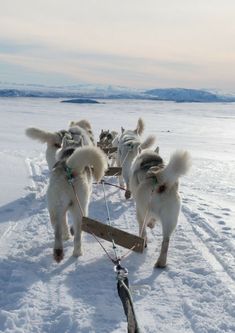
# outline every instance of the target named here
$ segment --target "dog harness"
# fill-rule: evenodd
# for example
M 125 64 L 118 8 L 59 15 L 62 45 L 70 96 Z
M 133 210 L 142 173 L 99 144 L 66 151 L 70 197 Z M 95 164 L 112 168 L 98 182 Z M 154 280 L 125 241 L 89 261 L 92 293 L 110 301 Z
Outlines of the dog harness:
M 74 180 L 77 176 L 77 173 L 76 172 L 72 170 L 73 169 L 65 165 L 66 178 L 67 178 L 69 184 L 72 184 Z
M 154 171 L 154 168 L 157 172 L 157 170 L 161 170 L 164 166 L 162 158 L 158 156 L 158 158 L 154 159 L 147 159 L 141 163 L 140 168 L 147 173 L 148 172 Z M 156 188 L 156 192 L 161 194 L 161 193 L 165 192 L 166 188 L 166 184 L 162 184 L 160 185 L 158 181 L 157 176 L 156 174 L 153 174 L 150 176 L 146 178 L 152 178 L 153 182 L 153 192 L 155 187 Z

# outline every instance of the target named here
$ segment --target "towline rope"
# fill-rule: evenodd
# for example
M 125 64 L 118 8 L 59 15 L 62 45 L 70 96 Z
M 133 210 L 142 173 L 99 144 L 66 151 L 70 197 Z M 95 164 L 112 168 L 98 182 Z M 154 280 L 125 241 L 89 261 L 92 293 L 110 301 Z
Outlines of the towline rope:
M 123 187 L 119 185 L 113 184 L 104 180 L 101 180 L 100 183 L 96 182 L 92 183 L 96 185 L 102 183 L 106 185 L 108 185 L 119 188 L 120 189 L 126 191 L 126 188 Z
M 111 238 L 115 255 L 115 259 L 113 259 L 105 248 L 95 235 L 92 233 L 93 236 L 100 245 L 110 260 L 111 260 L 114 265 L 115 263 L 114 270 L 116 272 L 117 286 L 117 291 L 123 305 L 123 307 L 127 320 L 127 327 L 128 333 L 141 333 L 138 324 L 134 308 L 133 300 L 129 289 L 128 270 L 121 266 L 121 259 L 125 257 L 129 254 L 132 249 L 128 251 L 129 252 L 121 257 L 121 258 L 117 256 L 117 248 L 113 238 Z M 69 183 L 72 187 L 74 193 L 79 207 L 81 212 L 82 217 L 85 216 L 75 188 L 73 183 L 74 177 L 71 168 L 66 168 L 66 175 Z M 111 223 L 110 214 L 106 197 L 104 185 L 104 182 L 101 182 L 103 189 L 104 196 L 105 202 L 108 218 L 108 222 L 111 227 Z
M 111 221 L 110 214 L 107 201 L 105 191 L 104 184 L 105 183 L 101 182 L 103 190 L 104 197 L 106 209 L 108 218 L 107 219 L 109 226 L 111 226 Z M 113 238 L 111 236 L 112 246 L 113 244 L 113 249 L 115 254 L 116 260 L 118 260 L 117 251 L 116 252 L 117 248 L 117 247 L 115 243 Z
M 116 258 L 116 262 L 114 267 L 114 271 L 116 272 L 118 294 L 122 302 L 128 325 L 128 333 L 140 333 L 140 332 L 134 309 L 134 305 L 133 302 L 129 288 L 128 271 L 127 269 L 121 266 L 121 258 L 117 256 L 116 245 L 113 239 L 112 238 L 113 248 Z M 104 185 L 104 182 L 101 182 L 103 189 L 104 196 L 109 224 L 111 227 L 111 223 L 110 214 L 107 202 Z M 127 252 L 130 253 L 130 251 Z

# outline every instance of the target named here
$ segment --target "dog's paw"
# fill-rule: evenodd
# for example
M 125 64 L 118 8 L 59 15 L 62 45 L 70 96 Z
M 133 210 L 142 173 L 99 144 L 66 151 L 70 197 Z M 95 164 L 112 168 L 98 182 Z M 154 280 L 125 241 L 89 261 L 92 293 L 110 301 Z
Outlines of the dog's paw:
M 73 256 L 76 257 L 82 256 L 83 255 L 82 250 L 74 250 L 73 252 Z
M 131 197 L 131 193 L 130 190 L 126 190 L 125 193 L 125 198 L 128 199 Z
M 154 266 L 154 268 L 165 268 L 167 264 L 166 261 L 160 260 L 158 259 Z
M 63 261 L 64 255 L 63 249 L 54 249 L 53 254 L 54 259 L 58 264 L 62 259 Z

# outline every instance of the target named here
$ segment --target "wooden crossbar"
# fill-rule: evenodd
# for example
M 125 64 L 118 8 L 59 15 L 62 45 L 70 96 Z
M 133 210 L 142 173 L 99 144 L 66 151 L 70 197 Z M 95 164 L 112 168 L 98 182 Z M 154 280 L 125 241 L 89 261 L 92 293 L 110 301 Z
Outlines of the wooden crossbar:
M 110 242 L 114 241 L 116 243 L 115 244 L 119 245 L 128 249 L 133 249 L 133 251 L 142 253 L 144 250 L 145 246 L 145 242 L 144 238 L 128 233 L 124 231 L 105 224 L 87 217 L 83 217 L 82 222 L 82 230 L 88 233 L 96 235 L 96 236 L 101 238 Z
M 122 168 L 120 167 L 110 167 L 106 170 L 105 175 L 106 176 L 120 176 L 122 172 Z

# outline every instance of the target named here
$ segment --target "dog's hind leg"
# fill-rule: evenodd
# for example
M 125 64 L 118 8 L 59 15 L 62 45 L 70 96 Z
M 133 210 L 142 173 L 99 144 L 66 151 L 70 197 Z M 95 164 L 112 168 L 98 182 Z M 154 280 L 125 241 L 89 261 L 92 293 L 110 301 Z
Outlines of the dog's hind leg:
M 144 238 L 145 240 L 145 247 L 147 247 L 147 239 L 146 224 L 144 226 L 145 220 L 145 216 L 144 218 L 143 211 L 137 208 L 139 207 L 137 205 L 136 209 L 136 213 L 137 219 L 139 226 L 139 236 Z
M 123 177 L 126 185 L 125 198 L 128 199 L 131 197 L 131 193 L 129 183 L 129 177 L 130 169 L 130 165 L 126 164 L 127 165 L 123 165 L 122 172 Z
M 124 179 L 122 173 L 119 177 L 118 175 L 119 183 L 119 185 L 122 187 L 126 186 L 125 185 Z M 117 165 L 119 167 L 121 167 L 121 163 L 118 162 Z
M 169 244 L 171 235 L 175 228 L 176 227 L 179 213 L 180 205 L 176 204 L 174 204 L 170 206 L 172 207 L 164 207 L 161 213 L 160 219 L 162 224 L 163 240 L 162 242 L 160 254 L 158 259 L 154 266 L 157 268 L 163 268 L 166 266 L 167 262 L 167 257 Z
M 62 236 L 63 234 L 63 229 L 64 219 L 66 218 L 65 213 L 66 212 L 57 212 L 55 213 L 50 213 L 50 216 L 53 217 L 54 221 L 52 221 L 52 225 L 54 225 L 54 230 L 55 238 L 53 254 L 55 261 L 59 263 L 63 258 L 64 257 L 63 246 Z
M 167 256 L 169 244 L 170 238 L 169 239 L 165 238 L 164 237 L 162 243 L 161 247 L 161 251 L 158 259 L 157 262 L 156 262 L 154 267 L 157 268 L 164 268 L 166 265 L 167 260 Z
M 62 227 L 62 234 L 63 240 L 68 240 L 70 237 L 70 235 L 67 221 L 66 216 L 65 216 L 63 220 Z M 55 229 L 55 226 L 56 220 L 53 213 L 51 215 L 50 213 L 50 218 L 53 229 Z
M 67 221 L 66 216 L 65 217 L 65 218 L 63 222 L 62 229 L 63 240 L 68 240 L 70 238 L 70 234 Z
M 120 152 L 118 152 L 116 156 L 116 163 L 117 167 L 122 167 L 122 164 Z M 119 184 L 122 188 L 123 187 L 125 186 L 124 179 L 122 174 L 122 172 L 120 176 L 118 176 Z
M 73 255 L 74 257 L 78 257 L 82 255 L 81 239 L 82 229 L 82 217 L 80 207 L 79 209 L 78 205 L 73 205 L 70 210 L 71 213 L 73 218 L 73 223 L 74 241 L 74 246 Z

